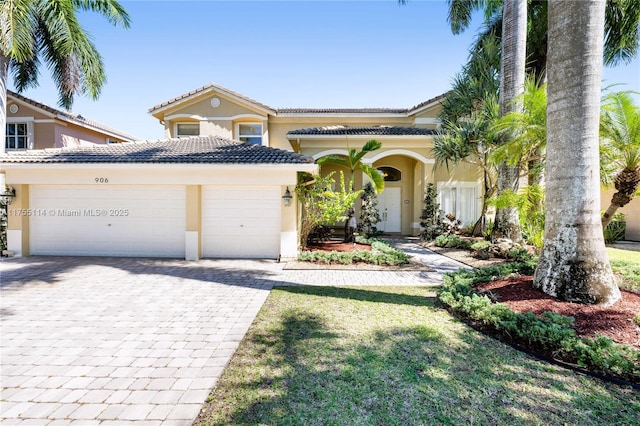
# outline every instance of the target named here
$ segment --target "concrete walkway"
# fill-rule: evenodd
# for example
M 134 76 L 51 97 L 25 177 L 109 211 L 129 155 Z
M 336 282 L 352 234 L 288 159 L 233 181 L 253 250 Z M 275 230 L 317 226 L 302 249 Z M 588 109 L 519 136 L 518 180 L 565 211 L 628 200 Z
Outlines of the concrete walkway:
M 5 425 L 191 425 L 201 407 L 274 285 L 438 285 L 441 280 L 441 272 L 456 270 L 462 265 L 401 239 L 394 244 L 435 268 L 438 272 L 401 271 L 284 270 L 283 265 L 272 261 L 246 260 L 205 260 L 197 262 L 152 259 L 37 257 L 4 260 L 0 262 L 0 357 L 1 367 L 0 424 Z

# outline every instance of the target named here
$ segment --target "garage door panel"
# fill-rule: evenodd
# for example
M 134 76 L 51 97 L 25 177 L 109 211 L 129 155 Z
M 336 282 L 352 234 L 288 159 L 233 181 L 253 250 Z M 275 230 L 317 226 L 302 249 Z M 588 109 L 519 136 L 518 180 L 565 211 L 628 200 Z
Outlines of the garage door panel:
M 35 185 L 31 189 L 31 208 L 47 215 L 31 217 L 31 254 L 58 255 L 114 256 L 184 257 L 184 242 L 186 193 L 184 187 L 174 186 L 111 186 L 107 187 L 62 185 L 58 186 Z
M 253 187 L 211 187 L 203 187 L 202 198 L 202 245 L 204 257 L 236 257 L 259 258 L 274 258 L 278 256 L 280 251 L 281 207 L 281 199 L 280 188 L 276 186 L 270 186 L 257 189 Z

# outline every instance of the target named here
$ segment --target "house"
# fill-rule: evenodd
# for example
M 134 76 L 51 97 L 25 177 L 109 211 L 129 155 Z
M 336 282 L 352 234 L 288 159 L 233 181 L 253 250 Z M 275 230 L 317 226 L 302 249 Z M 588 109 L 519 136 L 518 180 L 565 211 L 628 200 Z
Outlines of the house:
M 7 128 L 5 148 L 7 151 L 69 147 L 96 144 L 117 143 L 136 140 L 137 138 L 79 115 L 53 108 L 8 90 L 7 95 Z
M 213 135 L 264 146 L 297 152 L 315 159 L 331 154 L 345 154 L 352 148 L 360 149 L 368 139 L 375 139 L 382 143 L 382 148 L 365 156 L 362 161 L 376 168 L 385 176 L 385 189 L 377 198 L 382 220 L 377 229 L 390 233 L 415 236 L 421 231 L 419 225 L 426 185 L 436 183 L 442 208 L 470 225 L 481 215 L 482 174 L 470 165 L 462 164 L 448 169 L 444 167 L 436 168 L 431 152 L 442 95 L 409 108 L 368 108 L 350 109 L 274 108 L 215 84 L 209 84 L 150 108 L 149 113 L 164 125 L 166 137 L 208 136 Z M 364 177 L 359 172 L 355 177 L 357 187 L 362 188 Z M 340 168 L 323 166 L 323 174 Z

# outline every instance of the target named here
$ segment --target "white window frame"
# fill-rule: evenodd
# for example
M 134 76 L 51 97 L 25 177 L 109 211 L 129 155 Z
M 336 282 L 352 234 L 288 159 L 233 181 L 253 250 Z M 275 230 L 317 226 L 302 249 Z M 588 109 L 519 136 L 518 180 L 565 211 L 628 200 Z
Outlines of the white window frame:
M 254 138 L 259 136 L 253 135 L 242 135 L 240 132 L 240 125 L 259 125 L 261 129 L 261 133 L 260 136 L 261 142 L 259 145 L 266 146 L 266 140 L 264 132 L 264 123 L 261 121 L 244 121 L 242 122 L 235 122 L 235 135 L 237 140 L 241 140 L 241 137 L 252 137 Z
M 473 224 L 472 222 L 478 219 L 481 213 L 481 183 L 472 181 L 442 181 L 437 183 L 437 199 L 440 206 L 440 209 L 444 211 L 443 205 L 442 194 L 443 190 L 446 189 L 450 190 L 454 188 L 456 189 L 455 195 L 456 201 L 455 212 L 444 212 L 454 214 L 457 219 L 460 219 L 461 213 L 462 212 L 460 200 L 461 200 L 461 188 L 475 188 L 475 199 L 473 205 L 473 220 L 462 223 L 465 226 Z
M 201 134 L 201 124 L 198 120 L 197 122 L 190 121 L 186 122 L 181 122 L 175 123 L 174 128 L 174 134 L 176 138 L 184 138 L 200 136 Z M 179 135 L 178 130 L 180 125 L 186 125 L 198 125 L 198 135 Z
M 26 124 L 27 134 L 26 133 L 27 139 L 25 148 L 11 148 L 7 147 L 6 142 L 6 137 L 8 136 L 8 132 L 6 133 L 5 142 L 5 149 L 8 151 L 15 151 L 30 150 L 34 148 L 33 129 L 34 117 L 7 117 L 6 123 L 7 127 L 9 125 Z

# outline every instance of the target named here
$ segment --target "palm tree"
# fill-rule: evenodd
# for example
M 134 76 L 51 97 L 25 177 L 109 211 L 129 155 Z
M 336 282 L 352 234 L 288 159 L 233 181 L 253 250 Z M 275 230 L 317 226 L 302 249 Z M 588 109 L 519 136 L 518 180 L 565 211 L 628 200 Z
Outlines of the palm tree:
M 512 112 L 522 112 L 521 95 L 524 89 L 526 53 L 527 19 L 527 0 L 504 0 L 503 9 L 502 42 L 500 93 L 500 117 Z M 496 210 L 493 232 L 493 238 L 506 238 L 520 242 L 522 238 L 518 210 L 516 206 L 505 206 Z M 503 162 L 498 165 L 497 191 L 499 196 L 507 192 L 517 193 L 519 186 L 519 167 Z M 507 141 L 513 137 L 513 135 L 507 135 Z
M 534 286 L 551 295 L 570 302 L 611 305 L 621 297 L 607 258 L 599 212 L 600 194 L 598 135 L 604 28 L 605 2 L 598 0 L 564 1 L 549 0 L 549 43 L 548 74 L 547 136 L 546 195 L 545 202 L 546 210 L 544 243 L 534 278 Z
M 603 57 L 605 65 L 614 66 L 620 63 L 628 63 L 637 55 L 640 36 L 640 10 L 637 6 L 637 0 L 608 0 L 606 9 Z M 460 34 L 470 27 L 473 13 L 477 11 L 484 11 L 485 28 L 477 37 L 477 44 L 488 35 L 502 37 L 502 4 L 504 0 L 448 0 L 449 6 L 448 20 L 453 34 Z M 544 0 L 530 0 L 528 10 L 528 28 L 527 39 L 528 75 L 534 74 L 538 79 L 544 79 L 547 59 L 547 16 L 548 2 Z M 405 4 L 409 0 L 399 0 L 400 4 Z
M 601 154 L 601 179 L 604 183 L 609 185 L 613 182 L 617 191 L 613 196 L 610 205 L 602 217 L 602 223 L 603 229 L 608 225 L 617 209 L 623 207 L 631 201 L 640 185 L 640 107 L 634 104 L 632 99 L 628 92 L 617 92 L 606 95 L 601 111 L 600 126 Z
M 377 193 L 381 193 L 384 188 L 384 179 L 377 169 L 369 165 L 362 162 L 362 158 L 367 154 L 381 148 L 381 143 L 375 140 L 370 140 L 365 143 L 360 151 L 353 149 L 349 149 L 347 156 L 335 155 L 324 156 L 317 160 L 318 165 L 330 164 L 344 167 L 350 170 L 350 186 L 351 190 L 355 190 L 355 171 L 358 170 L 364 173 L 370 178 L 373 183 Z
M 79 22 L 77 16 L 77 11 L 93 11 L 102 15 L 111 23 L 128 29 L 130 22 L 129 16 L 122 6 L 115 0 L 13 0 L 0 2 L 0 153 L 4 152 L 6 128 L 6 94 L 8 75 L 10 70 L 18 91 L 37 86 L 38 70 L 42 60 L 46 63 L 59 90 L 59 105 L 67 109 L 71 107 L 75 95 L 80 94 L 97 99 L 106 78 L 102 59 L 95 46 Z

